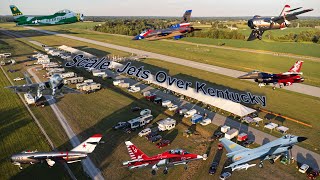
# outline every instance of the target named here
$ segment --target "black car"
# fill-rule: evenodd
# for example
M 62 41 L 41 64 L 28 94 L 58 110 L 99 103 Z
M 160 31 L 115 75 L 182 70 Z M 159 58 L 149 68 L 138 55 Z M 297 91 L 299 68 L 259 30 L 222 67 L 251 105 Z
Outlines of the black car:
M 211 175 L 215 174 L 218 167 L 218 163 L 217 162 L 213 162 L 210 167 L 209 170 L 209 174 Z
M 129 127 L 129 123 L 125 122 L 119 122 L 114 126 L 113 127 L 114 130 L 120 129 L 123 129 L 127 127 Z
M 215 132 L 213 137 L 215 141 L 216 140 L 217 140 L 221 138 L 222 136 L 223 138 L 223 133 L 219 131 L 217 132 Z
M 139 107 L 132 107 L 131 110 L 133 112 L 140 111 L 142 109 Z
M 254 143 L 254 141 L 252 140 L 247 140 L 245 141 L 241 144 L 245 147 L 249 147 L 248 146 Z
M 154 143 L 162 139 L 162 136 L 161 135 L 157 135 L 152 137 L 148 140 L 153 143 Z
M 153 137 L 158 135 L 158 132 L 152 132 L 147 135 L 146 136 L 146 137 L 148 140 Z

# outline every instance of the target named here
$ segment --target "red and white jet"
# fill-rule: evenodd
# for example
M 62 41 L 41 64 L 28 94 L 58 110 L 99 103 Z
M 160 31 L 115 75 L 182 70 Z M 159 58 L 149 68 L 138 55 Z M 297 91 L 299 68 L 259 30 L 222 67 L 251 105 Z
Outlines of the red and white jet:
M 148 156 L 135 146 L 132 142 L 128 141 L 125 142 L 131 159 L 130 161 L 123 162 L 123 165 L 128 167 L 130 169 L 140 168 L 147 167 L 151 167 L 152 169 L 152 174 L 155 175 L 160 166 L 164 167 L 163 173 L 166 174 L 168 173 L 168 168 L 177 165 L 185 165 L 185 169 L 187 169 L 187 166 L 188 162 L 195 160 L 199 160 L 201 159 L 206 160 L 208 155 L 204 154 L 203 156 L 195 154 L 192 154 L 186 151 L 181 149 L 171 150 L 165 152 L 151 157 Z
M 304 79 L 301 75 L 304 73 L 300 72 L 303 62 L 304 61 L 298 61 L 288 70 L 290 71 L 282 73 L 276 74 L 272 74 L 264 72 L 254 71 L 239 77 L 237 78 L 244 79 L 252 79 L 259 84 L 259 87 L 271 84 L 274 84 L 273 89 L 275 89 L 275 85 L 279 83 L 280 88 L 283 86 L 288 86 L 293 84 L 294 83 L 299 83 L 304 81 Z

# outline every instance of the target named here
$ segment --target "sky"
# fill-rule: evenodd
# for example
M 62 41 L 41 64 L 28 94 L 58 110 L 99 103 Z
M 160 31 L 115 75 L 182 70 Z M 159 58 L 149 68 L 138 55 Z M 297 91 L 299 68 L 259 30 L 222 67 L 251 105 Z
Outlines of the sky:
M 193 9 L 192 16 L 197 17 L 208 16 L 206 17 L 219 16 L 251 16 L 256 15 L 275 16 L 279 15 L 284 5 L 289 4 L 293 8 L 297 7 L 312 8 L 315 10 L 304 15 L 309 16 L 320 16 L 320 0 L 1 0 L 0 7 L 0 15 L 12 15 L 8 5 L 13 4 L 17 6 L 24 15 L 45 15 L 52 14 L 62 9 L 68 9 L 73 11 L 82 13 L 88 16 L 182 16 L 183 12 L 188 9 Z

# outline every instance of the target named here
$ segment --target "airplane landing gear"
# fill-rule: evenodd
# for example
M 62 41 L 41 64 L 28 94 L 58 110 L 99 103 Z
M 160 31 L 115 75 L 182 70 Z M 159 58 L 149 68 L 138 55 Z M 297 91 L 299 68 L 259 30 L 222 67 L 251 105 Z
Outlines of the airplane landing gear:
M 274 162 L 274 159 L 269 159 L 269 162 L 272 164 L 274 164 L 275 160 Z
M 151 171 L 152 175 L 156 175 L 156 170 L 153 170 Z
M 259 167 L 262 168 L 263 168 L 263 164 L 262 160 L 259 164 Z
M 167 167 L 163 170 L 163 174 L 166 174 L 164 175 L 168 174 L 168 168 Z
M 277 87 L 273 86 L 272 89 L 275 90 L 276 88 Z
M 260 40 L 262 40 L 262 36 L 260 35 L 259 35 L 256 37 Z

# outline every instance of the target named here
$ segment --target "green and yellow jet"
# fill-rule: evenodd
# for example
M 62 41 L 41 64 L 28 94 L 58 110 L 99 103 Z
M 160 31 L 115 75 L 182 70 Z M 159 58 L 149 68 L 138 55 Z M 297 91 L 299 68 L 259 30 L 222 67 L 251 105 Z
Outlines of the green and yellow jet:
M 59 11 L 52 15 L 44 16 L 38 16 L 32 17 L 23 15 L 21 11 L 14 5 L 10 5 L 10 8 L 13 15 L 15 21 L 17 25 L 22 26 L 36 26 L 55 25 L 68 24 L 77 22 L 82 21 L 83 21 L 84 17 L 83 14 L 77 13 L 75 13 L 69 10 L 63 10 Z

